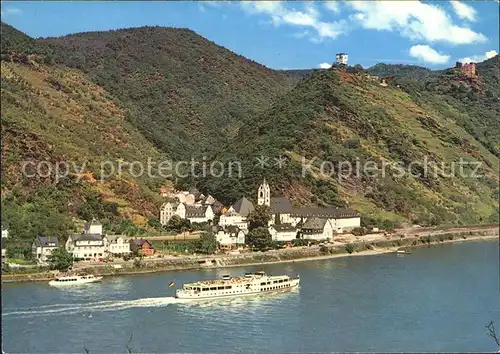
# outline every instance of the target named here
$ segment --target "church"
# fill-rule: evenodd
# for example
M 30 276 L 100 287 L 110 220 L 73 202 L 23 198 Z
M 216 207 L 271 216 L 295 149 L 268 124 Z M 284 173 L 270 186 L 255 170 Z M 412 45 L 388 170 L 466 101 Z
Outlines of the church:
M 361 227 L 361 219 L 359 214 L 355 211 L 351 209 L 332 207 L 293 207 L 291 201 L 284 197 L 271 197 L 270 187 L 265 179 L 258 189 L 257 204 L 269 206 L 271 214 L 270 226 L 277 225 L 281 226 L 272 228 L 275 232 L 279 229 L 288 229 L 293 228 L 300 229 L 303 238 L 319 239 L 326 238 L 330 239 L 336 234 L 348 232 L 357 227 Z

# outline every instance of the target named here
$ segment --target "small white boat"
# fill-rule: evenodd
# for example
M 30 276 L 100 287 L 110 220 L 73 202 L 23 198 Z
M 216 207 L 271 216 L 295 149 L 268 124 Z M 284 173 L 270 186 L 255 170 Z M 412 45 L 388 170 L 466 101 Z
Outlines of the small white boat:
M 397 255 L 402 255 L 411 254 L 411 252 L 407 250 L 403 249 L 398 249 L 396 252 Z
M 102 276 L 95 276 L 90 274 L 88 275 L 75 275 L 58 277 L 50 282 L 49 280 L 49 285 L 57 287 L 63 287 L 81 285 L 98 282 L 102 280 Z

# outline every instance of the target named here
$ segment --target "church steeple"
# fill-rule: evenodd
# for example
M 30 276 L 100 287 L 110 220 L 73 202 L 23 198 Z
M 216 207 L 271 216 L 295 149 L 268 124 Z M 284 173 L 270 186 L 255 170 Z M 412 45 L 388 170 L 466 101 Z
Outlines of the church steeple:
M 259 187 L 258 192 L 257 204 L 260 205 L 265 205 L 270 206 L 270 186 L 269 186 L 264 177 L 263 182 Z

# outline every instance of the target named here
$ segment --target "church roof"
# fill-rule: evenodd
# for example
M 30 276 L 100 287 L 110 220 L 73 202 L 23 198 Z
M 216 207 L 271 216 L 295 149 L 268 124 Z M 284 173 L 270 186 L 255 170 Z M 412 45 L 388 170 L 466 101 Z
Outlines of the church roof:
M 308 218 L 304 224 L 303 223 L 302 230 L 303 232 L 307 232 L 307 230 L 314 230 L 316 231 L 323 230 L 325 225 L 328 221 L 329 220 L 325 218 L 321 218 L 313 217 L 312 218 Z
M 254 211 L 254 205 L 245 197 L 241 197 L 232 207 L 237 213 L 244 217 L 247 217 L 250 212 Z
M 200 206 L 196 206 L 186 205 L 186 217 L 204 217 L 207 209 L 207 208 L 211 206 L 206 207 Z
M 359 217 L 359 214 L 355 211 L 351 209 L 331 207 L 302 207 L 300 208 L 294 208 L 290 213 L 291 216 L 298 217 L 304 217 L 331 218 L 344 218 Z
M 269 226 L 273 228 L 278 232 L 283 232 L 296 231 L 297 229 L 297 228 L 290 224 L 276 224 Z
M 85 233 L 83 234 L 76 234 L 70 235 L 70 237 L 74 242 L 79 241 L 102 241 L 105 236 L 104 235 L 96 234 L 91 234 Z
M 293 208 L 289 199 L 288 199 L 284 197 L 273 197 L 271 198 L 270 199 L 270 207 L 273 212 L 280 213 L 287 212 L 291 213 Z

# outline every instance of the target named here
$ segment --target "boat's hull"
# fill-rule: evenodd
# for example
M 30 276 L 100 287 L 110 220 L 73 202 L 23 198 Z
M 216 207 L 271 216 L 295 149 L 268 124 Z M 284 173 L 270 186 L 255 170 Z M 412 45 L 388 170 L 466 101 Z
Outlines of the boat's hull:
M 73 282 L 59 282 L 54 280 L 49 282 L 49 285 L 55 287 L 59 287 L 63 288 L 76 286 L 80 286 L 98 282 L 102 281 L 102 277 L 97 277 L 93 279 L 91 279 L 81 280 Z
M 260 295 L 265 294 L 276 293 L 289 292 L 299 287 L 299 283 L 298 279 L 295 283 L 288 287 L 277 289 L 267 290 L 263 291 L 259 290 L 245 292 L 243 293 L 231 294 L 209 295 L 191 296 L 187 295 L 177 295 L 174 297 L 178 299 L 189 300 L 197 300 L 195 301 L 204 300 L 230 298 L 250 296 Z

